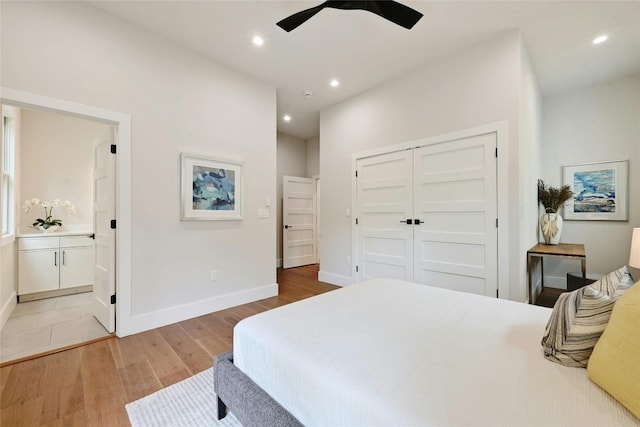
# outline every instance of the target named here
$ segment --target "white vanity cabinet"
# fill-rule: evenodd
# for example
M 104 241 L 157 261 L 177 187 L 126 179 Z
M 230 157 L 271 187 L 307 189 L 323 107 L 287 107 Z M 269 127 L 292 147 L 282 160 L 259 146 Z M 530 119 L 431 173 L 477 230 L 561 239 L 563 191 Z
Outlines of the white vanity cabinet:
M 44 236 L 19 238 L 19 258 L 18 295 L 57 290 L 71 288 L 93 284 L 93 260 L 94 254 L 93 241 L 87 234 L 78 236 Z

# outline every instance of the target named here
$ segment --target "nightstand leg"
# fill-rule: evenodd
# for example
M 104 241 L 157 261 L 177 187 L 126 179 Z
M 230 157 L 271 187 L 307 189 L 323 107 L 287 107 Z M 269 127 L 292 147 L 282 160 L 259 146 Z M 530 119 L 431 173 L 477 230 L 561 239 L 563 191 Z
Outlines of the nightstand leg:
M 544 265 L 543 261 L 544 257 L 539 257 L 540 261 L 541 282 L 541 293 L 543 292 L 544 288 Z
M 528 302 L 529 304 L 533 304 L 532 297 L 532 256 L 529 254 L 527 254 L 527 265 L 528 287 Z

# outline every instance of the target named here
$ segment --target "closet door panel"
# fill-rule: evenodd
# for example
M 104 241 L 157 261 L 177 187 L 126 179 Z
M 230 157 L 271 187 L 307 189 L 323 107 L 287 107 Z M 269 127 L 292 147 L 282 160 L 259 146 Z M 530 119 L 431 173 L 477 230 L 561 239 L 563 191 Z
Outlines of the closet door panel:
M 497 209 L 496 178 L 496 135 L 492 133 L 420 147 L 414 150 L 414 217 L 422 222 L 415 227 L 414 242 L 414 282 L 485 295 L 495 296 L 497 288 L 497 231 L 496 227 Z
M 375 277 L 387 277 L 413 281 L 413 225 L 407 224 L 406 220 L 413 218 L 412 195 L 412 151 L 406 150 L 358 160 L 357 165 L 357 226 L 358 280 Z

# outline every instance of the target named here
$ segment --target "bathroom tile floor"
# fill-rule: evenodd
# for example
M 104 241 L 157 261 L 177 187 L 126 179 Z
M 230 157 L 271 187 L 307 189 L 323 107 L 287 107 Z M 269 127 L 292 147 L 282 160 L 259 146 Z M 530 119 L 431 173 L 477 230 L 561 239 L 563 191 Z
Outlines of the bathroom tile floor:
M 0 333 L 0 363 L 41 353 L 109 335 L 99 322 L 94 317 L 91 310 L 92 302 L 92 292 L 26 302 L 17 304 L 6 324 Z

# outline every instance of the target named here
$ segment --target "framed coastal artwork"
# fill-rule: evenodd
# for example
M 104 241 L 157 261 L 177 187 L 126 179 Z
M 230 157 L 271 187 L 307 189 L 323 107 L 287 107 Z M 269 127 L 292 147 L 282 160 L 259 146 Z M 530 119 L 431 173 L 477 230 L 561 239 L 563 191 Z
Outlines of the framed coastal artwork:
M 566 203 L 563 218 L 569 220 L 597 220 L 626 221 L 628 217 L 628 160 L 571 165 L 563 167 L 563 181 L 565 185 L 569 185 L 574 194 L 572 199 Z
M 189 154 L 181 153 L 181 220 L 241 220 L 243 204 L 243 164 L 239 161 L 205 157 Z

